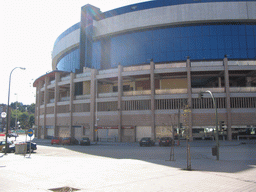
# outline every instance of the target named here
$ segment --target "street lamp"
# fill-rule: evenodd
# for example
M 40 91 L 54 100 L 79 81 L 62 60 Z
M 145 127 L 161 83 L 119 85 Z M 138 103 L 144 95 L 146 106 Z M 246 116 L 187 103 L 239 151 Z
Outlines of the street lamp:
M 209 93 L 211 95 L 213 102 L 215 110 L 215 120 L 216 132 L 215 136 L 216 144 L 216 157 L 218 161 L 219 159 L 219 138 L 218 123 L 218 118 L 217 107 L 215 99 L 213 96 L 212 92 L 208 90 L 206 91 L 200 91 L 200 93 L 198 95 L 199 99 L 203 98 L 203 93 Z
M 8 132 L 9 126 L 9 117 L 10 119 L 9 114 L 9 108 L 10 92 L 11 80 L 11 76 L 13 71 L 18 68 L 24 70 L 26 69 L 21 67 L 20 67 L 16 67 L 13 69 L 12 70 L 9 77 L 9 82 L 8 97 L 7 112 L 7 122 L 6 131 L 6 135 L 5 150 L 5 156 L 7 153 L 7 151 L 9 147 L 7 143 Z

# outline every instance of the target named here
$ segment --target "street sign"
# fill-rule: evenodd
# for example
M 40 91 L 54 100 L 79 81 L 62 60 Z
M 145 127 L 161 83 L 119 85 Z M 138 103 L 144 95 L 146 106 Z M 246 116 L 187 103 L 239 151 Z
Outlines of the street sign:
M 31 137 L 33 136 L 33 131 L 34 130 L 30 129 L 28 131 L 28 136 Z

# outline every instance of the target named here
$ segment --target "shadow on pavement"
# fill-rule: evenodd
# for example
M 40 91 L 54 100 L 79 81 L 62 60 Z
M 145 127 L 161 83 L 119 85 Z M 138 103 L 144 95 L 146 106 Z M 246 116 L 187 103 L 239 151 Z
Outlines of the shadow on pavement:
M 151 163 L 172 167 L 182 169 L 187 169 L 187 151 L 186 142 L 181 142 L 180 146 L 174 146 L 174 157 L 170 155 L 171 147 L 161 147 L 157 146 L 149 147 L 140 147 L 138 143 L 99 143 L 88 146 L 72 145 L 51 145 L 49 140 L 33 139 L 37 144 L 47 146 L 51 149 L 53 147 L 65 148 L 72 151 L 90 155 L 120 159 L 130 159 L 139 160 Z M 215 145 L 215 141 L 195 141 L 190 143 L 191 167 L 192 171 L 202 171 L 221 172 L 234 173 L 248 170 L 256 167 L 256 153 L 255 142 L 250 142 L 246 144 L 241 144 L 241 142 L 226 142 L 220 143 L 220 159 L 218 162 L 215 156 L 212 156 L 211 148 Z M 174 158 L 174 162 L 169 160 Z

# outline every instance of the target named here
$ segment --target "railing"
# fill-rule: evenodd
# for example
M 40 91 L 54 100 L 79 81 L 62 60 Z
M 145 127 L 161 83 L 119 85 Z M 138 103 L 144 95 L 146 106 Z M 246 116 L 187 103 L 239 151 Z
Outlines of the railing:
M 51 83 L 49 84 L 53 84 L 57 81 L 53 80 L 49 82 Z
M 61 81 L 71 80 L 70 79 L 70 75 L 63 77 L 61 77 Z
M 107 74 L 118 73 L 118 68 L 116 68 L 114 69 L 100 70 L 99 73 L 99 75 Z
M 186 94 L 187 93 L 187 89 L 157 89 L 159 90 L 155 90 L 155 94 L 159 95 L 172 94 Z
M 84 73 L 76 74 L 76 78 L 79 78 L 91 76 L 91 72 L 88 72 Z
M 123 70 L 124 72 L 135 71 L 149 70 L 150 69 L 150 65 L 142 65 L 140 66 L 136 66 L 124 67 Z
M 62 97 L 61 96 L 60 101 L 69 101 L 70 99 L 70 97 Z
M 102 98 L 109 97 L 117 97 L 118 96 L 118 92 L 112 92 L 110 93 L 100 93 L 99 92 L 98 97 Z
M 192 93 L 197 93 L 204 92 L 208 90 L 212 91 L 210 92 L 219 93 L 224 93 L 225 89 L 223 88 L 192 88 Z
M 242 66 L 246 65 L 244 66 L 252 65 L 256 65 L 256 61 L 228 61 L 228 65 L 233 65 Z
M 123 95 L 126 96 L 130 96 L 145 95 L 150 95 L 151 94 L 151 90 L 141 90 L 137 91 L 133 91 L 123 92 Z
M 90 99 L 90 95 L 77 95 L 76 97 L 75 95 L 75 100 L 81 100 Z
M 212 66 L 223 66 L 223 61 L 200 61 L 198 62 L 191 62 L 191 67 L 199 67 L 203 66 L 207 67 Z
M 256 87 L 230 87 L 230 92 L 256 92 Z
M 55 99 L 51 99 L 50 98 L 49 103 L 54 103 L 55 101 Z
M 184 63 L 176 63 L 162 64 L 157 64 L 155 65 L 155 69 L 159 69 L 174 68 L 185 68 L 186 67 L 186 63 L 182 62 Z

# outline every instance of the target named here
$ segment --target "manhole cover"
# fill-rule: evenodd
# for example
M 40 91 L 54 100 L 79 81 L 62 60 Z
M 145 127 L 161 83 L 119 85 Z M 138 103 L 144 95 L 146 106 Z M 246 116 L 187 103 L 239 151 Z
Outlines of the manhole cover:
M 70 187 L 60 187 L 62 188 L 58 188 L 48 189 L 54 192 L 71 192 L 81 190 L 79 189 L 78 189 Z

